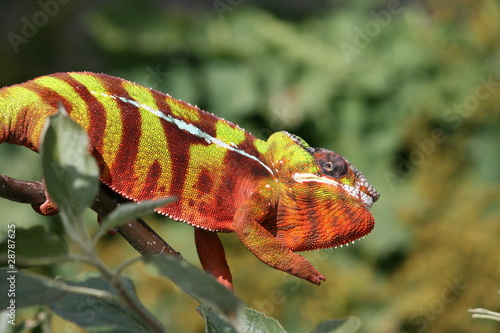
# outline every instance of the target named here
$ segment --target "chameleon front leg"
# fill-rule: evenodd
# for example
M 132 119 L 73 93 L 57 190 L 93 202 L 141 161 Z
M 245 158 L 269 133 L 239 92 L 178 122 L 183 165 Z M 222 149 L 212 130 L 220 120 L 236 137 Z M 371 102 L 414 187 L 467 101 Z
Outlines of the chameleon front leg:
M 274 268 L 288 273 L 311 282 L 318 285 L 323 281 L 325 281 L 325 277 L 321 274 L 302 256 L 292 251 L 283 244 L 282 244 L 267 230 L 258 222 L 265 221 L 270 214 L 273 207 L 263 194 L 256 192 L 238 208 L 233 221 L 233 227 L 235 232 L 244 244 L 255 256 L 268 265 Z
M 45 182 L 45 179 L 41 179 L 44 186 L 45 202 L 37 204 L 33 204 L 31 205 L 34 210 L 38 213 L 42 215 L 49 216 L 55 215 L 59 213 L 58 209 L 56 205 L 51 199 L 49 196 Z
M 217 281 L 230 290 L 233 291 L 233 287 L 232 278 L 229 267 L 227 263 L 223 246 L 216 232 L 213 232 L 198 228 L 194 228 L 195 232 L 195 242 L 199 258 L 202 266 L 205 271 L 216 278 Z

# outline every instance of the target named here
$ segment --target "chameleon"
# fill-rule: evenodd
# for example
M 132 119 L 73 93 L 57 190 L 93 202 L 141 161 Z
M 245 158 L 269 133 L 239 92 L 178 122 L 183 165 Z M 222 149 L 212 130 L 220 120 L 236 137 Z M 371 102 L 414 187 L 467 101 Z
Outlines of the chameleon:
M 38 153 L 41 143 L 41 135 L 46 119 L 57 112 L 59 104 L 63 105 L 69 116 L 85 130 L 89 138 L 89 150 L 99 164 L 99 180 L 112 191 L 123 198 L 136 202 L 172 196 L 179 200 L 156 209 L 158 213 L 193 226 L 196 246 L 202 268 L 228 288 L 233 289 L 232 277 L 218 232 L 234 232 L 250 252 L 267 265 L 318 285 L 326 279 L 298 252 L 336 247 L 353 242 L 369 233 L 374 228 L 374 218 L 369 210 L 380 194 L 354 166 L 341 155 L 327 149 L 310 147 L 302 138 L 285 131 L 274 132 L 266 141 L 257 138 L 237 125 L 168 95 L 117 77 L 89 72 L 66 72 L 42 76 L 29 81 L 0 89 L 0 142 L 24 146 Z M 39 207 L 39 212 L 47 215 L 54 205 L 49 199 Z

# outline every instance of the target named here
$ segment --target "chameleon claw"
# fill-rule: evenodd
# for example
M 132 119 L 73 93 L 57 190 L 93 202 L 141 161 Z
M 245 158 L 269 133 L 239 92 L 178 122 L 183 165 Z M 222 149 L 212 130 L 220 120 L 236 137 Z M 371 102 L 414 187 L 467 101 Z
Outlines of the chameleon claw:
M 220 276 L 216 278 L 217 282 L 218 282 L 229 290 L 234 292 L 234 288 L 233 283 L 229 280 L 223 277 L 224 276 Z
M 312 270 L 314 271 L 309 271 L 307 272 L 311 274 L 310 275 L 305 277 L 299 276 L 297 277 L 301 277 L 309 281 L 314 284 L 319 285 L 324 281 L 326 281 L 326 277 L 314 269 Z
M 50 216 L 58 214 L 59 212 L 55 204 L 51 201 L 48 200 L 41 204 L 33 204 L 31 205 L 34 210 L 38 213 L 45 216 Z

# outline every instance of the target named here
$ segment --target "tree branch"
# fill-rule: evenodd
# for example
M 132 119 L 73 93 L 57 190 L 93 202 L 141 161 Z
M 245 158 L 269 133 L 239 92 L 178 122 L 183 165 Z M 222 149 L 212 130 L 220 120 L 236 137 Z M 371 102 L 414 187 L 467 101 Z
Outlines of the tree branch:
M 142 219 L 133 219 L 118 228 L 118 233 L 142 255 L 162 254 L 162 253 L 174 255 L 180 258 L 183 257 L 166 242 Z M 31 204 L 42 204 L 46 199 L 44 186 L 42 182 L 34 181 L 25 181 L 19 180 L 0 174 L 0 197 L 17 202 Z M 95 211 L 100 217 L 110 213 L 114 209 L 121 203 L 126 202 L 126 200 L 120 197 L 102 185 L 101 188 L 91 209 Z

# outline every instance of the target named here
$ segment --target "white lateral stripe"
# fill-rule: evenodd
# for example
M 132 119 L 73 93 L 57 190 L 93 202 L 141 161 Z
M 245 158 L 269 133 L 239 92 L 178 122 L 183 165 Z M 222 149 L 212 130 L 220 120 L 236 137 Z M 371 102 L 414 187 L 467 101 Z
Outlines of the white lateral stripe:
M 343 185 L 336 181 L 335 180 L 317 176 L 317 175 L 310 173 L 295 173 L 293 176 L 294 180 L 300 183 L 307 182 L 312 182 L 323 183 L 333 185 L 337 187 L 341 185 Z
M 212 136 L 205 132 L 201 130 L 197 127 L 182 120 L 175 118 L 160 111 L 152 108 L 147 105 L 142 104 L 134 100 L 119 96 L 111 95 L 104 93 L 91 91 L 92 94 L 99 94 L 103 96 L 121 100 L 121 101 L 135 106 L 139 108 L 142 108 L 178 127 L 178 128 L 203 139 L 210 144 L 215 144 L 223 148 L 236 152 L 257 162 L 263 166 L 264 168 L 268 170 L 270 174 L 273 174 L 272 170 L 266 165 L 256 157 L 236 147 L 232 144 L 234 143 L 228 144 L 221 140 Z
M 363 192 L 357 188 L 341 183 L 329 178 L 321 177 L 311 173 L 295 173 L 293 176 L 294 180 L 300 183 L 307 182 L 311 182 L 322 183 L 332 185 L 336 187 L 340 187 L 346 191 L 349 195 L 358 199 L 362 201 L 365 206 L 370 209 L 373 203 L 373 198 L 369 195 Z

